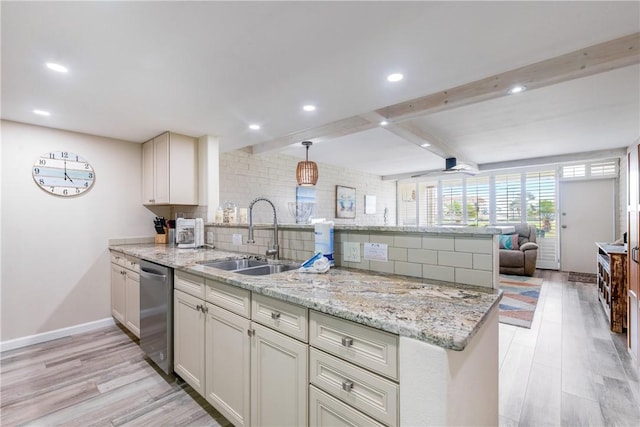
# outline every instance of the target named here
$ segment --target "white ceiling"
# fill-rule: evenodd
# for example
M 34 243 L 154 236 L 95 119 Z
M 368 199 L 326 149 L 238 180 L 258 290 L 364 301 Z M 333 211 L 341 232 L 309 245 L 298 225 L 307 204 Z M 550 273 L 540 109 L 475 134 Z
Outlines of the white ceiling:
M 634 2 L 96 2 L 2 2 L 2 118 L 22 122 L 140 142 L 167 130 L 194 136 L 219 135 L 223 151 L 249 146 L 264 146 L 269 141 L 430 94 L 640 31 L 640 2 Z M 480 164 L 625 147 L 640 136 L 640 81 L 638 64 L 596 75 L 412 119 L 408 124 L 443 141 L 468 161 Z M 444 160 L 381 127 L 336 138 L 316 138 L 309 159 L 382 175 L 390 175 L 443 168 Z M 48 60 L 69 66 L 68 74 L 56 74 L 43 67 Z M 303 158 L 304 149 L 298 144 L 276 150 Z M 402 72 L 406 79 L 393 85 L 384 79 L 390 72 Z M 317 112 L 305 113 L 300 108 L 307 103 L 317 104 Z M 51 111 L 49 118 L 33 115 L 35 108 Z M 249 123 L 260 123 L 261 131 L 249 131 Z

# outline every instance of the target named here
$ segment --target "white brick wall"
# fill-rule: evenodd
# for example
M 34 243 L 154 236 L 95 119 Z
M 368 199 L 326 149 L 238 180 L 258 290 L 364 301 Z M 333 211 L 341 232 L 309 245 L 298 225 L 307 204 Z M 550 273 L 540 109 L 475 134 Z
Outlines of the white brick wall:
M 491 287 L 493 283 L 492 266 L 496 264 L 492 236 L 475 237 L 451 235 L 447 236 L 410 233 L 341 231 L 336 229 L 334 237 L 334 246 L 336 265 L 366 270 Z M 273 154 L 252 154 L 246 149 L 220 154 L 220 199 L 222 204 L 226 199 L 241 207 L 247 207 L 254 198 L 262 196 L 272 201 L 276 207 L 279 224 L 291 224 L 295 222 L 288 210 L 288 203 L 295 201 L 296 188 L 295 171 L 299 158 Z M 337 224 L 384 225 L 383 215 L 385 206 L 389 211 L 389 225 L 396 225 L 396 182 L 382 181 L 379 176 L 352 171 L 319 163 L 319 179 L 316 187 L 316 212 L 314 216 L 334 220 Z M 256 244 L 246 245 L 248 231 L 246 225 L 228 227 L 207 227 L 207 231 L 214 231 L 215 248 L 263 255 L 273 239 L 273 230 L 261 227 L 256 229 L 254 235 Z M 315 248 L 313 230 L 309 228 L 279 229 L 280 255 L 282 259 L 302 261 L 312 256 Z M 365 242 L 388 244 L 388 262 L 364 260 L 358 263 L 342 261 L 342 242 L 359 242 L 363 256 Z M 335 185 L 342 185 L 356 188 L 356 220 L 335 219 Z M 266 203 L 259 203 L 254 206 L 254 224 L 270 224 L 273 220 L 271 207 Z M 377 197 L 376 215 L 364 215 L 364 195 L 373 195 Z M 232 245 L 232 234 L 242 234 L 243 245 Z M 200 213 L 203 207 L 197 207 L 193 210 Z M 186 208 L 175 209 L 182 211 Z
M 497 242 L 491 235 L 473 237 L 452 235 L 431 237 L 421 233 L 401 233 L 389 232 L 381 233 L 361 231 L 335 230 L 334 239 L 334 254 L 337 266 L 437 280 L 488 287 L 494 287 L 494 276 L 497 280 L 498 259 Z M 256 244 L 236 246 L 232 244 L 232 234 L 241 233 L 243 242 L 247 240 L 247 226 L 235 226 L 233 227 L 206 227 L 215 233 L 217 249 L 246 252 L 260 255 L 264 255 L 267 246 L 273 239 L 273 230 L 262 228 L 254 230 Z M 297 229 L 279 229 L 280 255 L 282 259 L 302 261 L 312 256 L 315 250 L 313 229 L 309 227 Z M 383 243 L 388 245 L 388 261 L 364 260 L 364 246 L 366 242 L 375 243 Z M 344 262 L 342 247 L 344 242 L 356 242 L 360 244 L 361 262 Z
M 294 218 L 289 214 L 288 203 L 295 201 L 297 183 L 295 177 L 296 166 L 300 159 L 289 156 L 268 153 L 260 154 L 252 154 L 247 150 L 237 150 L 220 154 L 220 202 L 231 201 L 239 207 L 247 207 L 254 198 L 264 196 L 276 205 L 279 223 L 295 223 Z M 382 181 L 380 176 L 348 170 L 334 166 L 319 163 L 319 179 L 316 187 L 316 217 L 334 221 L 338 224 L 384 225 L 384 207 L 389 209 L 389 225 L 395 225 L 396 216 L 395 207 L 396 182 L 392 181 Z M 335 185 L 342 185 L 356 188 L 356 219 L 335 219 Z M 267 203 L 260 202 L 254 206 L 254 223 L 272 223 L 272 210 Z M 364 195 L 374 195 L 377 199 L 376 214 L 364 215 Z

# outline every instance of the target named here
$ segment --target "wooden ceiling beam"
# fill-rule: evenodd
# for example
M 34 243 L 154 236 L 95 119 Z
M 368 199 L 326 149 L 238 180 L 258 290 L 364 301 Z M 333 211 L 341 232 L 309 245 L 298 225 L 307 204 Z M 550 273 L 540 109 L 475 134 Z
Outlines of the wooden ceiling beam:
M 305 141 L 319 142 L 344 136 L 370 129 L 379 125 L 359 116 L 354 116 L 348 118 L 336 121 L 317 127 L 295 132 L 285 136 L 261 143 L 252 146 L 252 153 L 257 154 L 279 149 L 295 143 L 299 143 Z
M 443 111 L 508 95 L 508 90 L 515 85 L 521 85 L 531 90 L 640 63 L 640 32 L 588 47 L 469 83 L 439 92 L 379 109 L 375 112 L 392 121 L 401 121 L 432 113 Z
M 413 143 L 423 137 L 428 138 L 427 142 L 437 145 L 437 140 L 432 136 L 421 135 L 415 128 L 399 127 L 401 122 L 417 117 L 509 95 L 507 90 L 515 85 L 523 85 L 531 90 L 640 63 L 640 32 L 629 35 L 585 48 L 456 87 L 386 107 L 367 113 L 339 120 L 260 143 L 251 147 L 252 153 L 261 153 L 279 149 L 308 139 L 314 142 L 336 138 L 370 129 L 379 126 L 379 121 L 383 118 L 390 122 L 386 129 L 399 135 L 403 133 Z M 466 163 L 470 163 L 455 155 L 443 142 L 441 147 L 434 146 L 431 151 L 443 157 L 455 157 Z

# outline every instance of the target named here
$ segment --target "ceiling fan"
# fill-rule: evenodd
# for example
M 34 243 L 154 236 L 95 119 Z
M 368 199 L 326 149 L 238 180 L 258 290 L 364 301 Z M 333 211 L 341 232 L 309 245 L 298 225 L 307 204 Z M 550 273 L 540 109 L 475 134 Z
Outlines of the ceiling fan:
M 474 175 L 478 172 L 470 167 L 470 166 L 463 163 L 458 164 L 456 157 L 445 158 L 445 168 L 441 170 L 428 171 L 414 175 L 412 175 L 412 178 L 435 175 L 450 174 L 459 174 Z

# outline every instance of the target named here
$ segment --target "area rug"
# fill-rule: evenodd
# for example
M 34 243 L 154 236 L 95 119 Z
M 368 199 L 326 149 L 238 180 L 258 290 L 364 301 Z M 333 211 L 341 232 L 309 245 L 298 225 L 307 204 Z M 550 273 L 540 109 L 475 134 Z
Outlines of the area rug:
M 572 271 L 568 272 L 568 278 L 567 280 L 572 282 L 591 283 L 595 284 L 596 282 L 596 274 L 592 273 L 570 272 Z
M 524 276 L 515 276 L 500 274 L 500 288 L 503 292 L 503 297 L 499 305 L 499 322 L 512 325 L 526 328 L 530 328 L 532 323 L 541 288 L 543 283 L 543 279 L 539 278 Z

